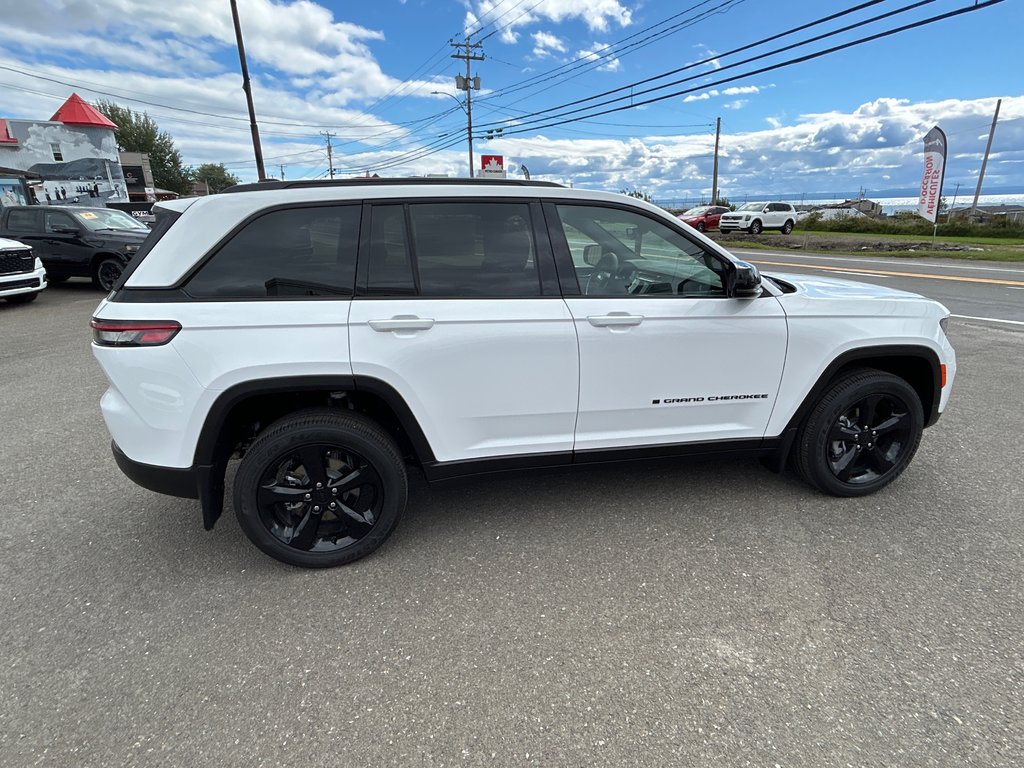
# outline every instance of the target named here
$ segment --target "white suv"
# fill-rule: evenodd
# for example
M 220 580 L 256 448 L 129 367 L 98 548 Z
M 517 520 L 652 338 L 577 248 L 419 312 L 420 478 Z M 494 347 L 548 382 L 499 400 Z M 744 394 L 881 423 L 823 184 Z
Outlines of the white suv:
M 94 353 L 111 383 L 101 402 L 118 466 L 134 481 L 155 491 L 200 499 L 206 528 L 212 527 L 223 507 L 225 467 L 235 457 L 234 509 L 242 528 L 257 546 L 282 561 L 308 567 L 339 565 L 372 552 L 392 532 L 407 501 L 407 465 L 418 466 L 430 481 L 475 473 L 705 453 L 759 455 L 779 471 L 791 460 L 801 476 L 822 491 L 846 497 L 872 493 L 896 478 L 911 461 L 925 427 L 935 422 L 948 401 L 956 359 L 943 331 L 948 312 L 936 302 L 896 290 L 817 277 L 766 277 L 659 208 L 635 199 L 535 182 L 380 179 L 345 182 L 275 182 L 237 187 L 229 194 L 161 203 L 153 234 L 93 318 Z
M 766 203 L 747 203 L 739 207 L 736 211 L 722 215 L 719 224 L 720 231 L 726 233 L 740 230 L 744 230 L 751 234 L 759 234 L 765 229 L 777 229 L 783 234 L 787 235 L 791 233 L 795 225 L 797 214 L 795 209 L 790 203 L 774 202 Z
M 5 299 L 9 303 L 23 304 L 33 301 L 47 285 L 46 272 L 39 258 L 34 255 L 31 247 L 10 239 L 0 238 L 0 299 Z

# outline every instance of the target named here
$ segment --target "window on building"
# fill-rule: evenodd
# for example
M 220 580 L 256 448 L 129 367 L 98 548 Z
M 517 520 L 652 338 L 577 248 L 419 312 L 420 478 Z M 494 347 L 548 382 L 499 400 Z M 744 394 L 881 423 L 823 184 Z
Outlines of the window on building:
M 60 145 L 59 143 L 50 143 L 53 159 L 56 162 L 63 162 L 63 157 Z

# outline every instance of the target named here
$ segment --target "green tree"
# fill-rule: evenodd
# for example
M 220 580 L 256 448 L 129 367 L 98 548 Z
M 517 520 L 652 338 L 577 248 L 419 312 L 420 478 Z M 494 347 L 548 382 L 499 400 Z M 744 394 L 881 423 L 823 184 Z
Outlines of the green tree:
M 216 194 L 232 186 L 240 183 L 240 179 L 228 171 L 223 164 L 206 163 L 193 170 L 192 174 L 196 183 L 208 185 L 210 194 Z
M 620 189 L 620 194 L 622 194 L 642 200 L 646 202 L 652 202 L 652 196 L 645 192 L 635 189 L 632 192 L 625 189 Z
M 113 102 L 102 100 L 94 104 L 95 108 L 117 125 L 115 138 L 120 149 L 124 151 L 145 153 L 149 155 L 155 186 L 185 195 L 192 192 L 192 172 L 184 166 L 180 152 L 176 149 L 173 138 L 167 133 L 160 130 L 156 122 L 144 112 L 136 112 Z

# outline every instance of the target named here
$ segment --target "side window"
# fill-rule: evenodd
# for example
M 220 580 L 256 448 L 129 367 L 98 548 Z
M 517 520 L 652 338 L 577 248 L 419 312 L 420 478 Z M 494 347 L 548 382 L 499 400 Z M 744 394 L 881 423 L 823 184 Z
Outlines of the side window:
M 374 205 L 371 211 L 369 249 L 367 268 L 367 292 L 371 295 L 416 295 L 417 291 L 407 238 L 404 205 Z
M 644 215 L 620 209 L 591 206 L 559 205 L 557 209 L 571 253 L 581 291 L 586 296 L 649 296 L 653 295 L 703 297 L 725 296 L 724 283 L 725 266 L 720 260 L 669 227 Z
M 39 220 L 37 216 L 37 211 L 31 210 L 11 210 L 8 215 L 7 222 L 7 228 L 21 232 L 39 232 Z
M 506 203 L 460 202 L 414 204 L 409 206 L 413 243 L 420 295 L 444 297 L 531 297 L 540 295 L 540 285 L 528 203 Z
M 44 230 L 48 233 L 54 233 L 61 229 L 80 229 L 68 214 L 57 211 L 44 211 Z
M 215 253 L 184 287 L 189 295 L 200 298 L 294 298 L 351 296 L 353 292 L 361 208 L 357 205 L 296 208 L 272 211 L 249 222 Z

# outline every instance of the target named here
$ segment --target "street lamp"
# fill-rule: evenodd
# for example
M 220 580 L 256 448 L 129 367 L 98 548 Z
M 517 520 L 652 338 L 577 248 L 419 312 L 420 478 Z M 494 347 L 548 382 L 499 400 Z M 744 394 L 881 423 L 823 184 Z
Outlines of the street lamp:
M 472 124 L 470 94 L 470 90 L 466 88 L 467 96 L 466 104 L 450 93 L 438 91 L 432 91 L 431 95 L 444 95 L 452 98 L 467 115 L 467 138 L 469 154 L 469 177 L 472 179 L 474 175 L 473 139 L 472 132 Z

